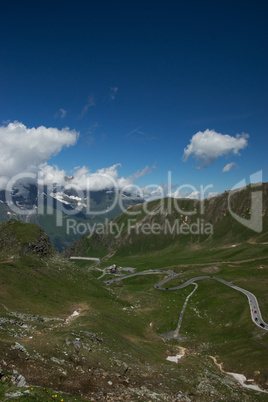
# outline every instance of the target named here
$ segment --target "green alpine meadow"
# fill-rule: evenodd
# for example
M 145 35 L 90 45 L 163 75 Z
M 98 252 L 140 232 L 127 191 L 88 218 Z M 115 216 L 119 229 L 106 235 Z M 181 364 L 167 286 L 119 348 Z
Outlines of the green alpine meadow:
M 61 254 L 54 250 L 49 238 L 39 226 L 12 219 L 0 225 L 0 320 L 1 398 L 14 394 L 18 400 L 51 400 L 55 395 L 62 400 L 145 400 L 226 400 L 267 400 L 267 272 L 268 266 L 267 243 L 267 218 L 263 220 L 263 230 L 261 234 L 241 228 L 241 224 L 233 221 L 227 212 L 226 193 L 204 202 L 204 214 L 200 215 L 201 201 L 165 199 L 136 205 L 106 224 L 107 233 L 101 233 L 100 228 L 83 236 Z M 236 213 L 249 219 L 251 186 L 241 189 L 234 201 Z M 248 296 L 217 280 L 218 278 L 255 295 L 263 322 L 253 322 Z M 175 233 L 178 218 L 189 226 L 198 223 L 192 234 Z M 212 225 L 214 232 L 195 234 L 202 215 L 202 223 Z M 175 332 L 186 300 L 195 285 L 196 289 L 190 297 L 184 311 L 179 331 Z M 263 210 L 267 208 L 267 184 L 261 184 L 264 197 Z M 175 289 L 193 278 L 199 279 L 180 289 Z M 112 234 L 107 231 L 118 227 L 125 229 Z M 18 375 L 24 379 L 19 387 Z M 171 233 L 159 233 L 167 228 Z M 187 210 L 197 214 L 186 215 Z M 149 233 L 150 227 L 158 233 Z M 142 224 L 147 228 L 142 234 Z M 134 220 L 131 213 L 137 213 Z

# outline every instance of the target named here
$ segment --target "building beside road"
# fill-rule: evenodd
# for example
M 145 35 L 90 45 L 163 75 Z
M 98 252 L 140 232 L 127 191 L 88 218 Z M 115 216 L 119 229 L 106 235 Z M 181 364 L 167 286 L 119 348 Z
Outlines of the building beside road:
M 109 273 L 114 274 L 118 272 L 118 267 L 114 264 L 106 268 L 107 273 Z

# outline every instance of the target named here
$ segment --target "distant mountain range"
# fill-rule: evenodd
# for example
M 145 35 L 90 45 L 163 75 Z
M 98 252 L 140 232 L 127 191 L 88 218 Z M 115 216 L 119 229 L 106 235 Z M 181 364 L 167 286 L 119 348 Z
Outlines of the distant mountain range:
M 155 256 L 162 253 L 171 254 L 175 256 L 180 254 L 183 250 L 192 251 L 203 247 L 209 249 L 223 247 L 234 247 L 245 242 L 268 244 L 268 219 L 267 215 L 268 203 L 268 183 L 261 183 L 257 185 L 249 185 L 234 192 L 227 191 L 215 197 L 201 201 L 194 199 L 175 199 L 167 198 L 133 206 L 119 216 L 111 220 L 102 234 L 98 227 L 90 236 L 84 236 L 66 250 L 66 255 L 79 255 L 96 257 L 109 256 L 151 255 Z M 251 227 L 255 222 L 255 229 Z
M 24 222 L 35 223 L 42 227 L 49 236 L 54 247 L 60 252 L 70 247 L 73 253 L 79 254 L 82 246 L 83 254 L 90 248 L 89 254 L 95 253 L 99 258 L 100 248 L 103 255 L 111 253 L 128 255 L 131 247 L 131 253 L 153 252 L 173 246 L 181 248 L 185 246 L 239 243 L 251 239 L 260 242 L 268 241 L 267 231 L 268 183 L 261 183 L 257 185 L 249 185 L 233 193 L 227 191 L 215 197 L 201 201 L 194 199 L 177 199 L 167 198 L 146 203 L 141 197 L 127 193 L 118 193 L 113 190 L 94 191 L 89 193 L 85 192 L 78 194 L 73 190 L 64 191 L 56 186 L 51 189 L 30 184 L 17 186 L 9 195 L 0 190 L 0 222 L 13 218 Z M 261 212 L 262 229 L 258 232 L 247 226 L 247 222 L 252 221 L 252 198 L 254 194 L 261 194 Z M 244 220 L 244 224 L 235 219 L 234 214 Z M 75 245 L 71 246 L 76 240 Z
M 35 223 L 43 227 L 46 232 L 50 237 L 53 245 L 60 252 L 81 236 L 81 231 L 72 230 L 68 230 L 68 219 L 75 220 L 76 227 L 80 223 L 86 227 L 90 227 L 95 224 L 99 223 L 117 216 L 130 206 L 145 202 L 141 197 L 124 192 L 118 192 L 114 190 L 105 190 L 88 192 L 84 191 L 78 195 L 74 190 L 70 190 L 64 191 L 56 186 L 50 188 L 46 187 L 39 187 L 33 184 L 17 184 L 9 194 L 4 191 L 0 191 L 0 223 L 11 218 L 30 223 Z

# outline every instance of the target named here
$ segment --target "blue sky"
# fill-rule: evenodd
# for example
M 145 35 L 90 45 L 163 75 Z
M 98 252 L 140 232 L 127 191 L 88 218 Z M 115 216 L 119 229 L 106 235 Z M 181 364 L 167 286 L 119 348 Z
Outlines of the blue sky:
M 2 151 L 18 156 L 9 172 L 5 160 L 0 161 L 1 174 L 8 177 L 22 169 L 27 169 L 26 160 L 32 164 L 47 163 L 70 175 L 75 167 L 85 166 L 92 172 L 118 164 L 118 175 L 127 178 L 148 166 L 143 175 L 134 182 L 138 185 L 163 184 L 167 182 L 167 172 L 171 170 L 173 184 L 181 185 L 187 183 L 195 186 L 213 184 L 213 191 L 220 192 L 231 188 L 240 180 L 259 170 L 263 170 L 263 181 L 267 181 L 268 115 L 267 111 L 268 31 L 267 27 L 268 7 L 266 1 L 186 1 L 98 1 L 10 1 L 1 4 L 0 48 L 1 52 L 0 75 L 1 82 L 0 101 L 1 140 Z M 50 137 L 45 130 L 39 135 L 40 147 L 48 148 L 33 161 L 27 156 L 31 142 L 17 139 L 10 149 L 6 137 L 14 138 L 7 129 L 9 122 L 19 121 L 28 129 L 39 127 L 76 130 L 80 137 L 65 143 L 62 135 L 56 145 L 50 143 Z M 203 133 L 194 138 L 196 142 L 187 160 L 181 159 L 194 134 Z M 232 163 L 229 171 L 223 172 L 224 166 Z M 21 127 L 21 139 L 28 133 Z

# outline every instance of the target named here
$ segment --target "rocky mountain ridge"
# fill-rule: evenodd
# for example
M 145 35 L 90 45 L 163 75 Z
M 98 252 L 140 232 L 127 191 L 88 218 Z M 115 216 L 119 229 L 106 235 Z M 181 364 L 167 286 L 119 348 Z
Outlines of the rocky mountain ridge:
M 23 223 L 14 219 L 12 219 L 1 224 L 0 225 L 0 255 L 8 257 L 29 256 L 40 258 L 49 257 L 55 254 L 55 251 L 51 243 L 49 238 L 41 227 L 31 224 L 26 225 Z
M 158 251 L 172 246 L 176 248 L 193 247 L 211 247 L 223 245 L 233 245 L 246 241 L 263 243 L 268 241 L 268 183 L 261 183 L 257 186 L 249 185 L 234 192 L 227 192 L 212 198 L 201 201 L 194 199 L 175 199 L 167 198 L 129 207 L 125 212 L 110 221 L 101 233 L 97 230 L 89 235 L 85 235 L 65 251 L 66 255 L 81 255 L 102 256 L 106 254 L 125 255 Z M 259 220 L 261 224 L 261 231 L 255 230 L 249 227 L 248 223 L 252 223 L 252 194 L 257 194 L 261 205 Z M 242 218 L 242 223 L 237 219 Z

